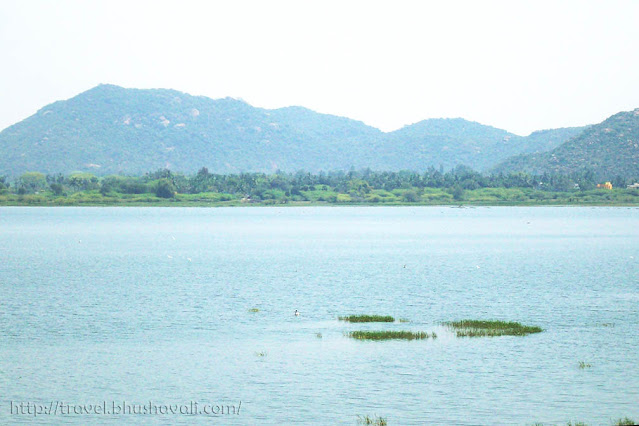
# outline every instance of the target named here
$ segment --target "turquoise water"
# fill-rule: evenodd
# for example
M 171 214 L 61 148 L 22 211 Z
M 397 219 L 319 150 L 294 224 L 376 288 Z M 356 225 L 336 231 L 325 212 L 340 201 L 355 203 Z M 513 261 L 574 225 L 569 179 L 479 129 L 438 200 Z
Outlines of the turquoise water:
M 356 424 L 357 415 L 382 415 L 391 424 L 529 424 L 535 422 L 609 424 L 611 419 L 627 416 L 639 419 L 639 208 L 496 208 L 394 207 L 318 208 L 0 208 L 0 423 L 20 422 L 90 424 L 154 423 L 283 424 Z M 241 404 L 239 415 L 76 415 L 12 415 L 10 404 L 29 401 L 41 404 L 98 404 L 125 401 L 132 404 Z M 544 333 L 523 337 L 458 339 L 440 327 L 439 322 L 465 318 L 514 320 L 544 328 Z M 353 341 L 343 334 L 356 329 L 407 329 L 439 333 L 438 340 L 370 342 Z M 354 313 L 387 314 L 411 320 L 405 324 L 349 324 L 337 321 L 337 316 Z M 580 370 L 579 360 L 593 365 Z

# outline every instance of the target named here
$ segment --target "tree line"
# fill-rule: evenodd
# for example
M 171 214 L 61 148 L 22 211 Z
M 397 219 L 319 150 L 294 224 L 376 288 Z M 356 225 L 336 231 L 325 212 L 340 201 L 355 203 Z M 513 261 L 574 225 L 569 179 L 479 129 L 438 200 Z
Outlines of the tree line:
M 304 171 L 293 172 L 220 174 L 210 173 L 205 166 L 191 176 L 166 169 L 162 169 L 139 176 L 125 176 L 115 175 L 99 177 L 89 173 L 55 174 L 46 175 L 38 172 L 28 172 L 12 180 L 6 177 L 0 177 L 0 194 L 31 194 L 46 193 L 59 197 L 79 192 L 98 192 L 104 196 L 116 194 L 152 194 L 160 198 L 172 198 L 179 194 L 217 193 L 254 200 L 265 200 L 286 197 L 293 200 L 304 200 L 309 191 L 325 191 L 335 198 L 339 194 L 347 194 L 356 199 L 363 199 L 374 190 L 391 192 L 401 189 L 403 201 L 414 202 L 420 192 L 427 188 L 437 188 L 446 190 L 456 199 L 462 199 L 464 192 L 485 188 L 528 188 L 540 191 L 563 192 L 593 190 L 598 183 L 593 172 L 586 170 L 568 175 L 564 174 L 553 174 L 533 175 L 525 173 L 493 174 L 483 174 L 463 165 L 445 172 L 440 169 L 430 168 L 424 172 L 404 171 L 374 171 L 369 169 L 312 173 Z M 615 188 L 623 188 L 637 180 L 618 177 L 610 179 Z M 321 201 L 335 201 L 328 198 Z

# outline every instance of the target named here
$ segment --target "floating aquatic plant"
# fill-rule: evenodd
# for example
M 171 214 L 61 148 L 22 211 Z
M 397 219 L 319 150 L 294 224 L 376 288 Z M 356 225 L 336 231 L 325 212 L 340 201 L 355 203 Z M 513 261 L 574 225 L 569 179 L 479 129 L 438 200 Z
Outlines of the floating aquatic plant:
M 431 336 L 425 332 L 397 331 L 354 331 L 347 334 L 351 338 L 362 340 L 388 340 L 401 339 L 406 340 L 427 339 Z
M 626 418 L 616 420 L 613 424 L 616 426 L 632 426 L 637 424 L 634 420 L 627 417 L 624 417 Z
M 376 416 L 376 415 L 372 417 L 367 415 L 365 416 L 359 416 L 358 414 L 358 424 L 362 425 L 381 426 L 387 426 L 388 424 L 386 419 L 385 418 Z
M 354 323 L 373 322 L 393 322 L 395 321 L 392 316 L 370 315 L 351 315 L 349 316 L 341 316 L 337 318 L 341 321 L 345 321 Z
M 543 331 L 540 327 L 534 326 L 526 326 L 516 322 L 510 322 L 495 320 L 463 320 L 459 321 L 445 322 L 443 324 L 451 328 L 456 330 L 456 337 L 485 337 L 508 336 L 523 336 L 534 333 L 538 333 Z

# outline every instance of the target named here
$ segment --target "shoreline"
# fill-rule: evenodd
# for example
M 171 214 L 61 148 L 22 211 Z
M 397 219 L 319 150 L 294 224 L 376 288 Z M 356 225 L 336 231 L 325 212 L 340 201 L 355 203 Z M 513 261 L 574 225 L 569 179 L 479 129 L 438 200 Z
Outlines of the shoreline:
M 178 208 L 182 207 L 213 208 L 274 208 L 281 207 L 285 208 L 304 207 L 324 207 L 328 208 L 337 207 L 437 207 L 460 208 L 491 207 L 622 207 L 635 208 L 639 207 L 639 203 L 568 203 L 564 202 L 556 203 L 521 203 L 505 202 L 501 203 L 487 202 L 429 203 L 361 203 L 356 202 L 344 203 L 295 202 L 279 203 L 214 202 L 168 201 L 135 202 L 99 202 L 53 203 L 15 202 L 0 202 L 0 207 L 124 207 L 147 207 Z

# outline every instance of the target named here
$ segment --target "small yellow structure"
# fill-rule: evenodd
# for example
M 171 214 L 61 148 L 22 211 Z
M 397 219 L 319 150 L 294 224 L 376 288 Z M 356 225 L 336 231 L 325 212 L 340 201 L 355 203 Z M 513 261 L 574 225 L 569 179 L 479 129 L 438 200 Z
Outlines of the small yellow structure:
M 606 182 L 603 184 L 597 184 L 597 188 L 599 189 L 603 189 L 612 190 L 613 187 L 612 186 L 611 182 Z

